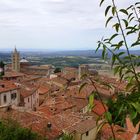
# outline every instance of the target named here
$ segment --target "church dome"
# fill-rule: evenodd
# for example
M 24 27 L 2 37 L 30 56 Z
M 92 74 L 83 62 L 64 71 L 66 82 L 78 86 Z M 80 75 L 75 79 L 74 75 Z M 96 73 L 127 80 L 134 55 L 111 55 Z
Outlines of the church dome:
M 23 57 L 20 61 L 20 63 L 28 63 L 29 61 L 24 58 Z

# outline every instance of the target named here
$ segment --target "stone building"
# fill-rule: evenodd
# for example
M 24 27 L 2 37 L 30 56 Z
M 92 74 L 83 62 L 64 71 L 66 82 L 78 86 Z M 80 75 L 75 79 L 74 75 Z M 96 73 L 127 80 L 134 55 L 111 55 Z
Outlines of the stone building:
M 79 68 L 79 78 L 80 80 L 82 76 L 86 74 L 89 74 L 89 66 L 84 64 L 82 65 L 80 65 Z
M 14 51 L 12 54 L 12 70 L 18 72 L 20 72 L 20 54 L 17 50 L 16 47 Z
M 20 102 L 20 98 L 19 87 L 14 84 L 14 82 L 8 81 L 6 81 L 0 80 L 0 107 L 5 106 L 13 105 L 18 106 L 19 102 Z

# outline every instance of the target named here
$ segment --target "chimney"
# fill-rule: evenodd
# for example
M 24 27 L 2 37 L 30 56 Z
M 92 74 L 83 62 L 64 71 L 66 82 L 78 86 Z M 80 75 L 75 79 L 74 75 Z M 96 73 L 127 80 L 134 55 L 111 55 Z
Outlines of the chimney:
M 48 122 L 47 126 L 47 130 L 50 131 L 51 131 L 52 126 L 51 122 Z

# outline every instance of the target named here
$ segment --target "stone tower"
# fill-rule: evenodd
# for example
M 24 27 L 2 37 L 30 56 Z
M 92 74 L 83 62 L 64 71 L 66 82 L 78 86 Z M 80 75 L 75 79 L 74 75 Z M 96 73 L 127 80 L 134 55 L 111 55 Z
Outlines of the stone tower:
M 12 69 L 13 71 L 20 72 L 20 55 L 15 46 L 15 49 L 13 53 L 12 54 Z
M 81 79 L 81 78 L 84 74 L 88 74 L 89 73 L 89 69 L 88 65 L 83 64 L 79 66 L 79 79 Z

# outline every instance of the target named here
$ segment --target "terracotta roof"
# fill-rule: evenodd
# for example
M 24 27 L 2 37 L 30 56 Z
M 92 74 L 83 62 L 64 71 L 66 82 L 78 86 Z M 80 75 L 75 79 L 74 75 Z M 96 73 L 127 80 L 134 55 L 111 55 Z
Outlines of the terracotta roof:
M 69 87 L 69 90 L 66 91 L 66 93 L 68 96 L 80 98 L 83 99 L 81 98 L 86 98 L 87 99 L 91 93 L 92 91 L 92 87 L 93 89 L 92 85 L 91 88 L 86 88 L 82 89 L 80 93 L 79 92 L 79 87 L 77 86 L 72 86 L 74 87 Z
M 70 103 L 72 102 L 68 102 L 65 98 L 66 97 L 60 96 L 56 97 L 53 97 L 47 98 L 38 110 L 44 113 L 44 114 L 48 113 L 54 115 L 61 113 L 63 111 L 69 110 L 76 106 L 77 105 Z
M 28 82 L 36 80 L 38 80 L 42 77 L 39 76 L 31 75 L 29 77 L 29 75 L 25 77 L 22 81 L 23 82 Z
M 25 98 L 32 95 L 38 88 L 38 86 L 34 86 L 34 85 L 26 83 L 25 83 L 20 86 L 20 90 L 19 90 L 22 97 Z
M 62 77 L 63 77 L 69 80 L 72 79 L 76 78 L 75 79 L 78 77 L 78 69 L 73 67 L 65 67 L 63 70 L 63 72 Z
M 55 124 L 56 123 L 54 123 L 49 119 L 34 112 L 21 112 L 14 110 L 11 111 L 7 113 L 7 112 L 2 114 L 2 112 L 0 115 L 6 119 L 10 114 L 10 118 L 11 118 L 19 122 L 22 127 L 28 128 L 35 132 L 36 132 L 42 135 L 47 137 L 49 140 L 53 140 L 55 139 L 62 134 L 62 132 L 58 130 Z M 47 125 L 50 121 L 52 125 L 51 130 L 49 130 L 47 129 Z
M 99 81 L 109 84 L 111 84 L 115 87 L 117 91 L 124 91 L 126 87 L 127 84 L 126 81 L 121 81 L 116 78 L 114 78 L 104 75 L 99 75 L 98 80 L 99 78 Z
M 115 125 L 114 127 L 113 125 L 113 128 L 116 138 L 122 140 L 132 140 L 132 138 L 133 138 L 135 133 L 133 133 L 129 131 L 125 130 L 127 129 L 122 128 L 119 126 Z M 112 138 L 112 133 L 109 125 L 107 124 L 105 125 L 104 125 L 101 131 L 101 140 L 108 140 L 111 136 Z M 140 139 L 140 135 L 139 134 L 137 140 L 139 140 Z
M 37 66 L 31 66 L 27 68 L 30 69 L 36 69 L 41 70 L 39 69 L 43 70 L 47 70 L 53 67 L 51 66 L 53 65 L 39 65 L 41 66 L 35 65 Z
M 66 101 L 67 99 L 67 103 L 68 102 L 74 105 L 76 109 L 76 111 L 79 111 L 88 105 L 88 100 L 84 98 L 80 99 L 82 98 L 72 97 L 67 97 Z
M 139 129 L 140 121 L 136 126 L 135 128 L 129 117 L 127 117 L 126 120 L 126 124 L 127 130 L 133 133 L 137 133 Z
M 114 91 L 110 89 L 107 88 L 107 87 L 96 82 L 95 82 L 94 86 L 91 84 L 84 85 L 86 86 L 81 90 L 81 94 L 83 92 L 87 94 L 88 92 L 89 95 L 93 92 L 99 91 L 98 92 L 100 95 L 105 97 L 108 98 L 112 97 L 114 95 Z
M 78 71 L 78 69 L 73 67 L 64 67 L 64 69 L 62 70 L 69 71 Z
M 3 78 L 18 77 L 22 77 L 26 75 L 24 74 L 19 72 L 9 71 L 10 72 L 5 72 L 5 76 L 4 74 Z
M 75 131 L 81 134 L 83 134 L 92 129 L 96 127 L 96 121 L 92 119 L 93 120 L 89 119 L 91 120 L 84 120 L 72 125 L 73 126 L 68 127 L 65 131 L 71 133 L 75 132 Z
M 34 92 L 36 90 L 28 90 L 24 88 L 21 88 L 20 91 L 20 95 L 24 98 L 31 96 Z
M 107 109 L 107 106 L 105 105 L 106 110 L 104 108 L 101 102 L 97 100 L 94 100 L 94 105 L 95 105 L 92 111 L 99 116 L 102 116 L 105 112 Z
M 77 113 L 73 113 L 70 111 L 65 111 L 63 112 L 53 116 L 52 119 L 52 120 L 56 125 L 59 131 L 65 130 L 67 128 L 75 124 L 76 123 L 78 123 L 82 121 L 81 116 Z
M 79 94 L 79 92 L 80 86 L 75 86 L 67 88 L 70 90 L 67 90 L 67 94 L 68 94 L 75 97 L 86 98 L 90 96 L 92 94 L 90 93 L 96 92 L 96 90 L 97 89 L 100 95 L 105 97 L 108 98 L 112 97 L 114 94 L 114 92 L 101 85 L 97 83 L 95 84 L 96 88 L 96 89 L 95 88 L 93 85 L 89 84 L 85 85 L 81 90 Z
M 78 75 L 79 74 L 77 74 L 70 72 L 71 73 L 63 74 L 62 77 L 64 77 L 66 79 L 71 80 L 72 79 L 76 79 Z
M 51 89 L 50 85 L 44 84 L 46 85 L 40 85 L 38 89 L 39 94 L 42 95 L 43 95 L 49 92 Z
M 13 90 L 20 88 L 13 83 L 15 82 L 9 81 L 0 80 L 0 93 L 1 93 Z
M 52 78 L 51 81 L 57 83 L 64 85 L 65 85 L 69 82 L 64 78 L 60 77 L 54 77 L 56 78 Z

